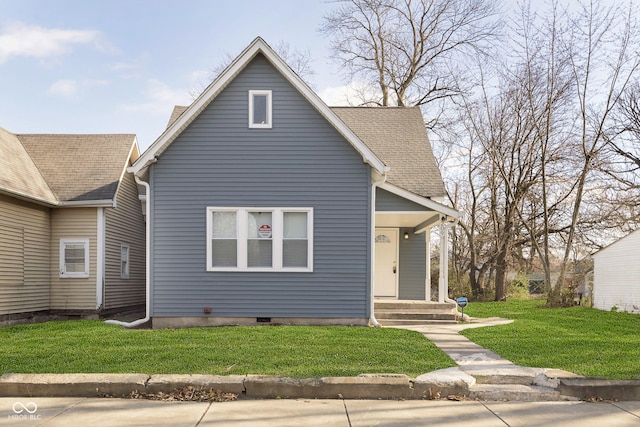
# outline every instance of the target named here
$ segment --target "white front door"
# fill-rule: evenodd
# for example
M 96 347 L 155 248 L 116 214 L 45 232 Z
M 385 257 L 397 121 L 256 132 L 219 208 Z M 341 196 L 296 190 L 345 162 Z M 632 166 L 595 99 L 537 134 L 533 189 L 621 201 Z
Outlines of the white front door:
M 385 298 L 397 298 L 398 280 L 398 239 L 399 229 L 375 228 L 375 271 L 374 296 Z

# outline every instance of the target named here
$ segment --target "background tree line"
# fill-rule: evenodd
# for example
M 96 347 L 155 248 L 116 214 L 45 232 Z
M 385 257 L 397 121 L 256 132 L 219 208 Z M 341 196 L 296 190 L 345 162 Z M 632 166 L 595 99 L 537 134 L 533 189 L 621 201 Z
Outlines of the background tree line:
M 576 263 L 610 242 L 638 227 L 640 221 L 640 35 L 634 3 L 614 4 L 553 0 L 535 11 L 529 3 L 520 3 L 514 13 L 503 19 L 503 4 L 488 0 L 338 0 L 335 10 L 324 18 L 323 32 L 331 41 L 334 54 L 349 80 L 366 81 L 374 90 L 361 93 L 360 105 L 421 105 L 443 171 L 451 204 L 463 213 L 452 240 L 452 279 L 465 286 L 476 298 L 487 297 L 487 289 L 495 300 L 505 299 L 509 272 L 543 272 L 549 305 L 569 305 L 574 298 L 573 279 Z

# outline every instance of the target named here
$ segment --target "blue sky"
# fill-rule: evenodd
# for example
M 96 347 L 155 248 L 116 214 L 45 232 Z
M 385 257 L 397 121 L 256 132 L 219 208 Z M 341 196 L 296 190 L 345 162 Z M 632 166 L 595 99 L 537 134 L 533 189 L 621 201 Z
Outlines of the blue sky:
M 293 49 L 311 52 L 314 88 L 322 95 L 344 84 L 337 67 L 329 59 L 328 41 L 317 32 L 323 15 L 335 5 L 319 0 L 104 0 L 0 0 L 0 126 L 14 133 L 136 133 L 142 150 L 150 145 L 165 127 L 173 105 L 191 103 L 193 91 L 199 90 L 212 69 L 224 61 L 227 54 L 236 55 L 258 35 L 273 46 L 285 41 Z

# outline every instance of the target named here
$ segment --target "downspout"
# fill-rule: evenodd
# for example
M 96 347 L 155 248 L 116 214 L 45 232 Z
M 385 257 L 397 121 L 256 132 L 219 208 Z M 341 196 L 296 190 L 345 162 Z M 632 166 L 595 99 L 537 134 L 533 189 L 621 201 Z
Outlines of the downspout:
M 96 311 L 100 311 L 104 308 L 105 280 L 105 252 L 106 230 L 106 225 L 105 208 L 99 207 L 97 210 L 97 255 L 96 294 Z
M 370 288 L 370 316 L 369 323 L 374 327 L 383 327 L 376 319 L 374 309 L 375 304 L 374 297 L 375 271 L 375 224 L 376 188 L 380 185 L 386 182 L 387 177 L 386 173 L 383 173 L 380 180 L 372 182 L 371 205 L 371 254 L 370 269 L 371 273 Z
M 131 322 L 125 322 L 114 320 L 106 320 L 105 323 L 123 326 L 127 328 L 133 328 L 143 324 L 150 320 L 150 254 L 151 249 L 150 248 L 150 226 L 151 216 L 150 218 L 151 194 L 149 182 L 142 181 L 139 177 L 134 174 L 134 178 L 137 184 L 145 186 L 146 200 L 145 209 L 146 213 L 145 223 L 146 235 L 145 237 L 146 243 L 146 309 L 145 317 Z

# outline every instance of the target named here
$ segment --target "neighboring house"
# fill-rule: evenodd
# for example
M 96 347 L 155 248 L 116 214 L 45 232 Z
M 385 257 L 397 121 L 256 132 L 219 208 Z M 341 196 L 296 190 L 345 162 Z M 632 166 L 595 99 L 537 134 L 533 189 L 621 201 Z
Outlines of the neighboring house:
M 595 253 L 593 256 L 594 264 L 593 296 L 593 307 L 604 310 L 610 310 L 615 306 L 617 310 L 635 313 L 640 313 L 640 229 L 639 229 Z
M 148 186 L 146 193 L 148 236 L 148 314 L 155 327 L 259 323 L 366 324 L 373 314 L 374 298 L 430 301 L 429 238 L 431 227 L 456 219 L 458 212 L 438 202 L 446 192 L 429 143 L 419 108 L 329 108 L 259 37 L 188 107 L 176 107 L 166 130 L 129 170 Z M 439 301 L 447 300 L 446 269 L 441 281 Z M 443 259 L 446 264 L 447 248 L 443 243 Z
M 139 157 L 135 135 L 16 135 L 0 128 L 0 325 L 36 317 L 45 318 L 51 315 L 76 315 L 93 317 L 145 305 L 145 226 L 137 187 L 133 175 L 125 170 Z

